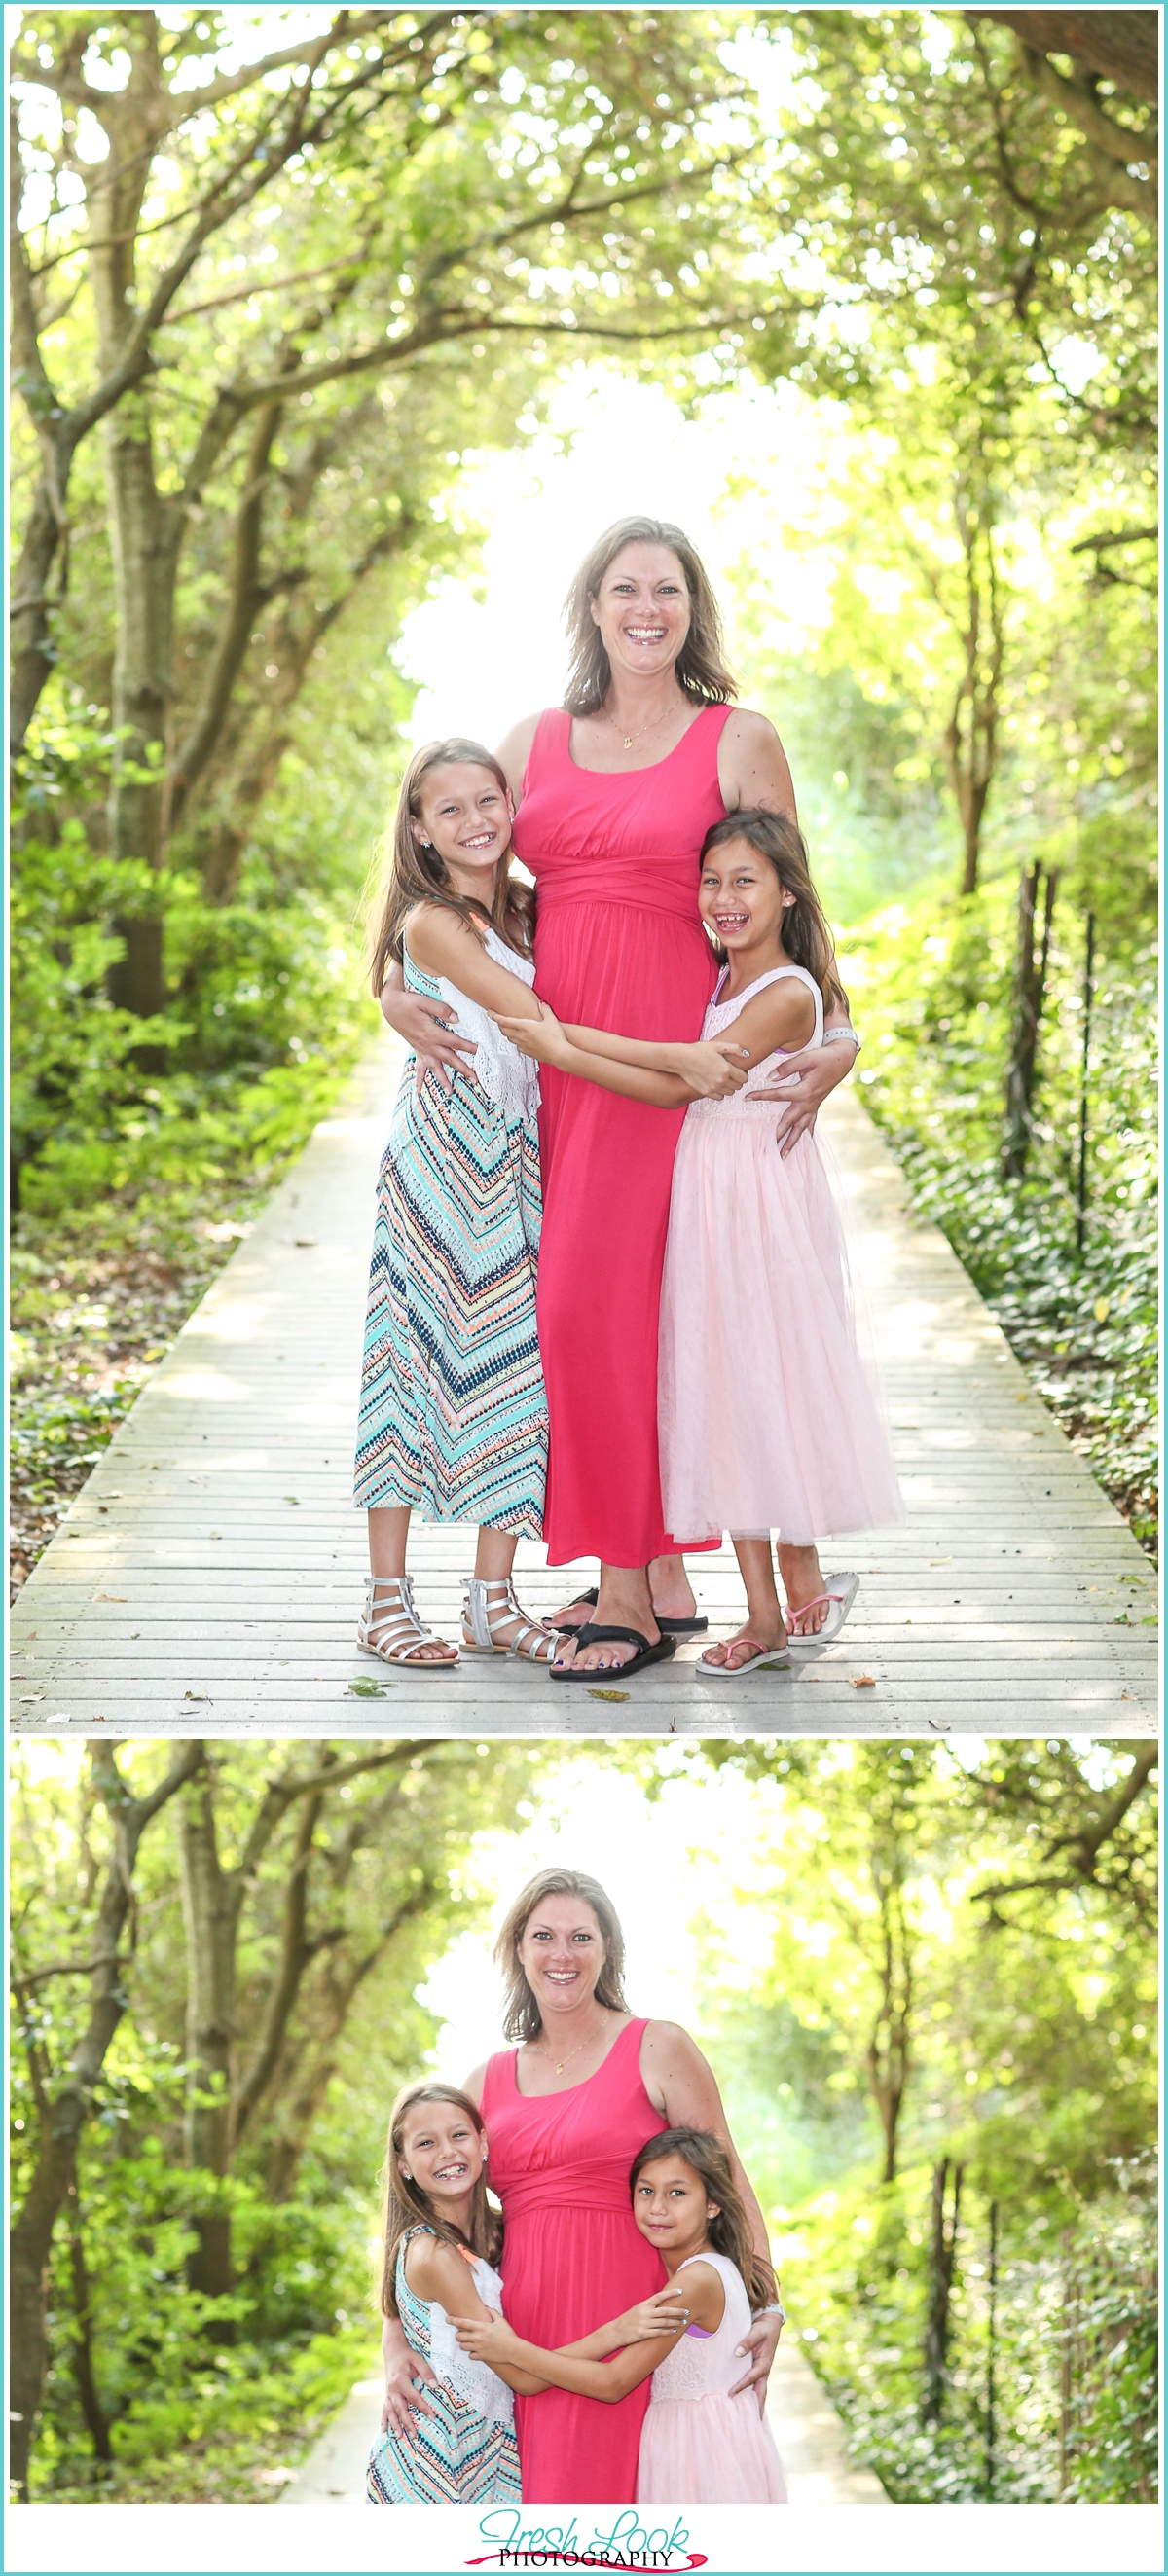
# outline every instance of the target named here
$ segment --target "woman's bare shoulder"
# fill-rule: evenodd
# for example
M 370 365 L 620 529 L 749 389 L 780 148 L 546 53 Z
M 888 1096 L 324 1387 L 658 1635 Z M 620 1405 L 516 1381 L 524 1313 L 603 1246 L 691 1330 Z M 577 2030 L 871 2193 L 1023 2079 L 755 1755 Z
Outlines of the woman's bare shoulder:
M 719 739 L 719 783 L 728 812 L 759 806 L 795 817 L 795 799 L 790 770 L 777 729 L 767 716 L 751 708 L 734 708 L 728 718 Z

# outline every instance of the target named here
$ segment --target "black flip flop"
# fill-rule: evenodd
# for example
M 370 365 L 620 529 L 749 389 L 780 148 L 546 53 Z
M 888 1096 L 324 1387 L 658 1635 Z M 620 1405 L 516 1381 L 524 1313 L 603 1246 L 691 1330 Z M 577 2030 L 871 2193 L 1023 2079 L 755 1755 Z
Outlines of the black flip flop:
M 557 1634 L 576 1636 L 583 1622 L 557 1623 Z M 576 1597 L 580 1600 L 588 1603 L 594 1607 L 598 1604 L 598 1589 L 593 1587 L 579 1593 Z
M 663 1633 L 676 1636 L 684 1636 L 706 1632 L 708 1628 L 708 1619 L 704 1614 L 685 1618 L 669 1617 L 663 1614 L 657 1614 L 657 1625 Z
M 599 1680 L 624 1680 L 646 1665 L 672 1657 L 675 1650 L 675 1638 L 664 1635 L 653 1645 L 642 1632 L 629 1627 L 584 1623 L 575 1633 L 579 1645 L 613 1641 L 632 1642 L 638 1651 L 627 1663 L 600 1671 L 575 1665 L 558 1670 L 553 1666 L 547 1667 L 551 1678 L 562 1681 L 588 1682 L 595 1686 Z

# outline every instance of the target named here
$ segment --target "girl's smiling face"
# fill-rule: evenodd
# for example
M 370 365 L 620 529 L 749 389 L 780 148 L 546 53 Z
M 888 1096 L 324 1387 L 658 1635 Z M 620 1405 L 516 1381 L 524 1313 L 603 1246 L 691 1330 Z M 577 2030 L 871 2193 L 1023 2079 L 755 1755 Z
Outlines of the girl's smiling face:
M 455 2105 L 433 2100 L 409 2106 L 403 2118 L 398 2166 L 404 2178 L 411 2178 L 434 2205 L 465 2203 L 479 2176 L 487 2155 L 486 2141 L 464 2111 Z
M 420 790 L 421 815 L 411 817 L 413 833 L 420 844 L 430 841 L 456 884 L 465 879 L 465 889 L 485 894 L 483 879 L 492 879 L 511 842 L 512 803 L 491 771 L 479 764 L 449 763 L 437 767 L 425 775 Z
M 671 670 L 685 642 L 691 620 L 690 602 L 684 570 L 678 557 L 667 546 L 637 541 L 624 546 L 610 563 L 590 604 L 592 618 L 599 629 L 614 673 L 650 678 Z
M 718 2205 L 710 2200 L 700 2177 L 676 2152 L 642 2167 L 633 2186 L 632 2205 L 635 2222 L 640 2232 L 663 2253 L 681 2257 L 705 2242 L 709 2220 L 718 2214 Z
M 517 1955 L 543 2017 L 591 2000 L 606 1955 L 604 1938 L 593 1910 L 583 1898 L 556 1893 L 543 1900 L 531 1913 L 517 1944 Z
M 796 898 L 784 887 L 773 865 L 744 839 L 724 841 L 709 852 L 703 862 L 698 904 L 703 919 L 719 939 L 729 955 L 751 949 L 779 937 L 783 912 L 794 904 Z

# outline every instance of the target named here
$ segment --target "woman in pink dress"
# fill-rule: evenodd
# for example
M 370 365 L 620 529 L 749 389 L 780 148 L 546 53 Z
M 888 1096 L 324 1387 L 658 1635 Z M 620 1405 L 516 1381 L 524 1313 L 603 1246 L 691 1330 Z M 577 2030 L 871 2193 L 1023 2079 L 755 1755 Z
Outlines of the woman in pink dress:
M 558 1017 L 645 1039 L 697 1040 L 715 971 L 696 908 L 700 851 L 708 826 L 742 806 L 794 814 L 794 792 L 781 742 L 764 715 L 732 707 L 734 683 L 725 665 L 716 602 L 701 560 L 679 528 L 633 517 L 608 530 L 582 563 L 567 604 L 571 663 L 564 707 L 519 723 L 499 748 L 518 808 L 513 848 L 537 881 L 536 988 Z M 540 1130 L 545 1201 L 536 1307 L 551 1426 L 546 1539 L 553 1562 L 590 1554 L 602 1560 L 592 1628 L 616 1632 L 566 1640 L 557 1670 L 612 1669 L 670 1654 L 678 1627 L 701 1625 L 677 1550 L 691 1533 L 666 1530 L 657 1462 L 658 1312 L 673 1160 L 682 1120 L 549 1073 Z M 781 1145 L 787 1152 L 854 1059 L 846 1012 L 835 1009 L 824 1034 L 850 1040 L 790 1059 L 774 1090 L 788 1107 Z M 390 982 L 382 1009 L 425 1062 L 458 1062 L 457 1043 Z M 819 1590 L 810 1571 L 789 1597 L 795 1612 Z M 588 1621 L 591 1603 L 585 1595 L 561 1615 Z M 827 1614 L 808 1608 L 809 1633 Z
M 692 2040 L 676 2025 L 633 2018 L 622 1991 L 623 1944 L 617 1919 L 604 1890 L 579 1873 L 552 1868 L 529 1883 L 510 1911 L 495 1949 L 508 1984 L 505 2029 L 521 2044 L 478 2067 L 464 2089 L 483 2111 L 489 2144 L 489 2179 L 503 2206 L 503 2313 L 518 2333 L 547 2349 L 576 2340 L 665 2286 L 665 2266 L 633 2222 L 628 2173 L 639 2147 L 670 2126 L 687 2125 L 715 2133 L 727 2149 L 750 2218 L 758 2257 L 770 2270 L 762 2213 L 735 2153 L 712 2072 Z M 649 2387 L 647 2380 L 616 2405 L 554 2389 L 515 2403 L 524 2503 L 630 2503 L 636 2499 L 637 2461 Z M 388 2320 L 383 2337 L 387 2390 L 384 2420 L 408 2430 L 413 2412 L 426 2410 L 425 2367 Z M 756 2387 L 769 2373 L 782 2321 L 777 2299 L 754 2316 L 744 2334 L 740 2386 Z

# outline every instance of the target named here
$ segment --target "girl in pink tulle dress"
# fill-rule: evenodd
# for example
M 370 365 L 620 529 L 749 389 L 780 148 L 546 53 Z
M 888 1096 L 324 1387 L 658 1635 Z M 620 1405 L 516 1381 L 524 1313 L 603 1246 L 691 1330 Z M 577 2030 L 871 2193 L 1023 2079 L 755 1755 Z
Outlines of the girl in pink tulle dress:
M 747 1590 L 747 1619 L 736 1637 L 708 1649 L 697 1667 L 733 1679 L 791 1650 L 806 1651 L 837 1633 L 859 1585 L 855 1574 L 822 1576 L 816 1540 L 902 1521 L 904 1507 L 877 1399 L 858 1349 L 841 1220 L 825 1156 L 811 1130 L 782 1152 L 783 1100 L 765 1094 L 785 1055 L 822 1043 L 825 996 L 838 994 L 832 946 L 797 827 L 785 817 L 757 809 L 715 823 L 703 842 L 699 905 L 706 928 L 725 961 L 701 1034 L 744 1078 L 728 1096 L 695 1098 L 671 1067 L 671 1050 L 589 1029 L 585 1045 L 570 1045 L 554 1018 L 503 1025 L 523 1050 L 597 1083 L 670 1107 L 689 1099 L 674 1165 L 659 1324 L 658 1431 L 665 1526 L 704 1539 L 732 1536 Z M 775 1532 L 789 1608 L 780 1610 L 771 1552 Z
M 494 2369 L 526 2371 L 565 2389 L 616 2405 L 652 2372 L 650 2398 L 641 2433 L 636 2496 L 637 2504 L 782 2504 L 788 2501 L 781 2459 L 759 2409 L 757 2389 L 739 2387 L 750 2363 L 741 2340 L 750 2323 L 752 2293 L 759 2307 L 774 2304 L 774 2278 L 754 2253 L 750 2224 L 722 2144 L 710 2133 L 677 2126 L 647 2141 L 633 2161 L 630 2177 L 634 2225 L 660 2256 L 669 2280 L 666 2289 L 570 2350 L 545 2350 L 517 2337 L 500 2317 L 456 2321 L 462 2348 Z

